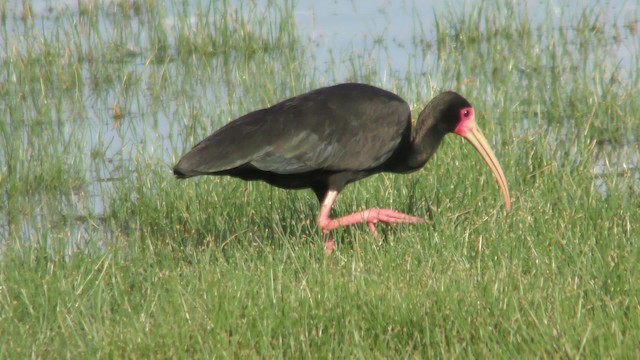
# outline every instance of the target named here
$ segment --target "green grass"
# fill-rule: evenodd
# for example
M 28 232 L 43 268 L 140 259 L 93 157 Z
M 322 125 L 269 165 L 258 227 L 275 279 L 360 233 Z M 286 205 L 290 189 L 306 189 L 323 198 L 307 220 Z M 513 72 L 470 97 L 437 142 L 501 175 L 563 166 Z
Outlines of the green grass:
M 427 19 L 417 19 L 412 42 L 404 47 L 411 59 L 405 72 L 384 68 L 370 56 L 384 54 L 392 39 L 373 33 L 363 51 L 331 56 L 328 65 L 315 63 L 315 49 L 294 22 L 295 3 L 272 1 L 267 14 L 252 1 L 238 8 L 230 1 L 181 3 L 145 0 L 79 4 L 79 8 L 60 8 L 44 14 L 0 4 L 0 108 L 6 118 L 0 125 L 0 358 L 49 357 L 209 358 L 214 357 L 359 358 L 457 357 L 464 358 L 637 358 L 640 354 L 640 234 L 640 187 L 638 169 L 640 85 L 637 63 L 640 47 L 636 14 L 611 15 L 605 5 L 583 8 L 554 20 L 550 9 L 536 22 L 524 8 L 502 0 L 440 13 L 433 29 Z M 349 79 L 384 86 L 408 99 L 416 115 L 435 92 L 451 88 L 464 94 L 476 107 L 480 123 L 502 165 L 513 197 L 512 212 L 505 212 L 495 181 L 475 152 L 459 138 L 450 135 L 423 171 L 407 175 L 379 175 L 349 186 L 338 198 L 335 215 L 375 206 L 390 207 L 429 219 L 421 226 L 379 227 L 383 239 L 373 240 L 363 225 L 336 231 L 338 251 L 325 257 L 315 220 L 318 205 L 312 192 L 291 192 L 225 178 L 173 179 L 168 169 L 186 149 L 214 129 L 240 115 L 312 88 Z M 622 49 L 631 56 L 624 63 L 615 54 Z M 629 154 L 623 167 L 618 159 L 623 149 Z

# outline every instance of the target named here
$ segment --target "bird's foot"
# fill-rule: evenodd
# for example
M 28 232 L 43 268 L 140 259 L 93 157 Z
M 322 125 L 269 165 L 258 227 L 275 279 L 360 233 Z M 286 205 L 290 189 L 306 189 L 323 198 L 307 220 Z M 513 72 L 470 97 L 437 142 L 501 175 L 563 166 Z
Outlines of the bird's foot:
M 374 208 L 362 212 L 366 218 L 367 225 L 370 231 L 377 240 L 378 236 L 378 233 L 375 227 L 377 223 L 389 224 L 393 225 L 403 223 L 414 224 L 423 223 L 424 219 L 388 209 L 380 209 Z M 357 213 L 352 215 L 359 214 Z
M 326 254 L 328 256 L 332 254 L 335 249 L 335 242 L 333 238 L 330 234 L 329 231 L 323 231 L 322 234 L 322 239 L 325 252 L 325 256 Z
M 319 218 L 318 221 L 320 227 L 324 233 L 328 233 L 329 231 L 340 227 L 352 225 L 359 223 L 367 223 L 368 228 L 375 238 L 378 238 L 378 233 L 375 227 L 376 223 L 393 224 L 398 224 L 403 223 L 414 224 L 423 223 L 424 219 L 388 209 L 373 208 L 334 219 L 330 219 L 328 216 Z M 325 250 L 327 247 L 325 244 Z
M 333 239 L 334 238 L 329 238 L 328 240 L 324 242 L 324 246 L 325 254 L 326 255 L 328 256 L 332 254 L 335 249 L 335 243 Z

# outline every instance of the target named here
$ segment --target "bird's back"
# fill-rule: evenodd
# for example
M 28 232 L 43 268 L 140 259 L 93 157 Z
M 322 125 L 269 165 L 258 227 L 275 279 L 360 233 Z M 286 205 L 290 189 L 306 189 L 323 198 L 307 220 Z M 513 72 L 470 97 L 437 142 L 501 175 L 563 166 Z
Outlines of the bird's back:
M 227 124 L 193 147 L 174 167 L 174 174 L 179 177 L 222 174 L 234 175 L 234 169 L 246 169 L 273 174 L 290 175 L 321 171 L 335 172 L 348 171 L 363 171 L 377 167 L 390 157 L 404 138 L 410 125 L 410 109 L 406 102 L 393 93 L 372 86 L 361 84 L 341 84 L 335 86 L 322 88 L 285 100 L 270 107 L 249 113 Z

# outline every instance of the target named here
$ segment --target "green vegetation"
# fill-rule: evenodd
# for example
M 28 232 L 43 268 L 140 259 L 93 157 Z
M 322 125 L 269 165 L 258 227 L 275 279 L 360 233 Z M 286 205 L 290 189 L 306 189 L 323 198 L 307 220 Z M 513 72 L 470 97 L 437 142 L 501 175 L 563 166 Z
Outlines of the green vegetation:
M 190 3 L 139 0 L 81 3 L 78 7 L 32 9 L 27 1 L 17 8 L 0 2 L 0 155 L 0 358 L 53 357 L 163 357 L 327 357 L 398 358 L 402 357 L 561 358 L 640 358 L 640 174 L 638 170 L 640 94 L 638 12 L 612 16 L 605 5 L 582 8 L 555 20 L 551 8 L 536 21 L 526 8 L 509 1 L 497 0 L 461 11 L 440 12 L 432 29 L 430 19 L 415 19 L 415 34 L 403 48 L 411 57 L 403 72 L 376 64 L 368 55 L 384 53 L 393 40 L 381 33 L 362 51 L 330 58 L 327 64 L 316 63 L 315 47 L 294 22 L 295 3 L 272 0 L 266 7 L 250 1 L 239 7 L 228 0 Z M 312 192 L 291 192 L 225 178 L 173 179 L 168 169 L 186 149 L 214 129 L 241 114 L 316 87 L 346 80 L 367 82 L 394 90 L 409 101 L 416 114 L 434 93 L 446 88 L 460 91 L 475 105 L 480 123 L 504 169 L 513 198 L 513 210 L 506 214 L 494 178 L 470 147 L 451 135 L 424 170 L 410 175 L 379 175 L 348 187 L 337 201 L 336 215 L 379 205 L 427 217 L 426 225 L 381 228 L 382 241 L 373 240 L 364 226 L 337 231 L 338 252 L 326 258 L 314 220 L 318 207 Z

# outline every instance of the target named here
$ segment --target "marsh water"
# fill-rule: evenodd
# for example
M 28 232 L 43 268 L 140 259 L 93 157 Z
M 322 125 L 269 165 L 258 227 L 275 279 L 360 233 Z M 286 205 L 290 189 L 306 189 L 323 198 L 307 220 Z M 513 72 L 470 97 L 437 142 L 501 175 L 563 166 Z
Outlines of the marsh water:
M 88 80 L 76 82 L 82 89 L 61 91 L 62 96 L 72 96 L 81 106 L 71 106 L 65 100 L 48 115 L 59 123 L 57 134 L 51 134 L 50 142 L 64 141 L 80 144 L 78 150 L 89 166 L 84 167 L 89 184 L 76 193 L 66 194 L 66 218 L 72 229 L 70 237 L 83 238 L 89 228 L 101 227 L 100 223 L 82 219 L 100 217 L 109 206 L 108 199 L 113 183 L 131 175 L 133 163 L 165 164 L 168 173 L 177 156 L 201 136 L 253 108 L 257 102 L 266 105 L 275 99 L 295 95 L 291 90 L 275 89 L 267 101 L 257 89 L 255 94 L 243 94 L 226 78 L 216 78 L 207 68 L 211 63 L 202 62 L 199 69 L 187 74 L 180 69 L 181 63 L 170 58 L 161 62 L 140 49 L 143 43 L 153 40 L 153 35 L 144 33 L 131 36 L 127 32 L 136 32 L 141 26 L 133 15 L 128 29 L 117 28 L 118 8 L 115 1 L 89 31 L 95 32 L 106 42 L 125 44 L 113 51 L 113 60 L 103 63 L 102 78 L 95 78 L 90 48 L 82 49 L 87 63 L 75 74 Z M 416 90 L 427 97 L 429 83 L 452 84 L 450 80 L 440 78 L 438 52 L 431 50 L 438 46 L 436 32 L 439 17 L 448 14 L 465 14 L 466 9 L 478 8 L 480 1 L 327 1 L 300 0 L 289 6 L 297 34 L 306 48 L 302 60 L 313 75 L 312 87 L 353 80 L 366 81 L 368 74 L 375 74 L 376 85 L 390 89 L 401 88 L 398 78 L 424 78 L 425 88 Z M 15 44 L 28 33 L 38 32 L 56 39 L 75 36 L 77 29 L 60 27 L 60 18 L 72 18 L 100 3 L 69 1 L 32 1 L 28 10 L 23 4 L 3 6 L 4 35 L 0 39 L 0 54 L 6 59 L 14 53 L 27 53 L 28 49 L 15 48 Z M 639 25 L 640 5 L 637 1 L 614 0 L 605 2 L 586 1 L 580 11 L 602 13 L 603 23 L 614 23 L 630 30 L 621 32 L 611 56 L 620 74 L 631 73 L 638 65 L 640 39 L 630 27 Z M 196 29 L 204 19 L 199 16 L 202 9 L 209 9 L 209 16 L 215 16 L 218 7 L 239 18 L 273 20 L 278 16 L 271 8 L 276 2 L 224 2 L 224 6 L 197 1 L 177 2 L 165 1 L 160 25 L 169 33 L 184 32 L 185 21 Z M 639 183 L 640 135 L 632 133 L 622 139 L 596 138 L 593 164 L 594 186 L 605 197 L 608 188 L 599 178 L 604 174 L 618 173 L 623 177 L 633 176 Z M 567 26 L 566 20 L 577 8 L 572 1 L 526 1 L 517 16 L 528 16 L 533 28 L 548 22 L 555 28 Z M 22 220 L 15 217 L 3 223 L 0 236 L 4 239 L 14 228 L 23 233 L 26 239 L 32 238 L 34 228 L 52 225 L 36 204 L 40 198 L 33 196 L 34 210 Z M 570 118 L 565 120 L 564 130 L 546 131 L 545 125 L 530 119 L 520 119 L 517 127 L 523 134 L 540 133 L 547 137 L 550 146 L 563 142 L 562 131 L 572 131 Z M 172 76 L 192 75 L 192 79 L 175 79 L 176 87 L 165 94 L 148 94 L 139 79 L 165 74 Z M 191 126 L 188 114 L 200 117 L 208 100 L 226 109 L 219 112 L 220 117 L 210 119 L 209 129 L 194 129 L 186 137 L 184 129 Z M 252 31 L 252 22 L 242 22 L 231 31 Z M 2 72 L 1 81 L 8 85 L 13 81 L 11 72 Z M 10 160 L 6 149 L 1 149 L 5 171 Z M 25 148 L 29 147 L 30 133 L 21 133 Z M 4 203 L 10 202 L 13 195 L 5 188 Z M 8 206 L 1 211 L 4 218 L 10 218 Z M 190 105 L 186 100 L 199 98 L 199 102 Z M 181 44 L 168 43 L 169 51 Z M 244 101 L 243 96 L 252 96 L 252 101 Z M 223 72 L 235 72 L 232 66 Z M 73 116 L 75 121 L 63 121 Z M 412 102 L 412 107 L 422 106 Z M 75 22 L 64 20 L 67 25 Z

